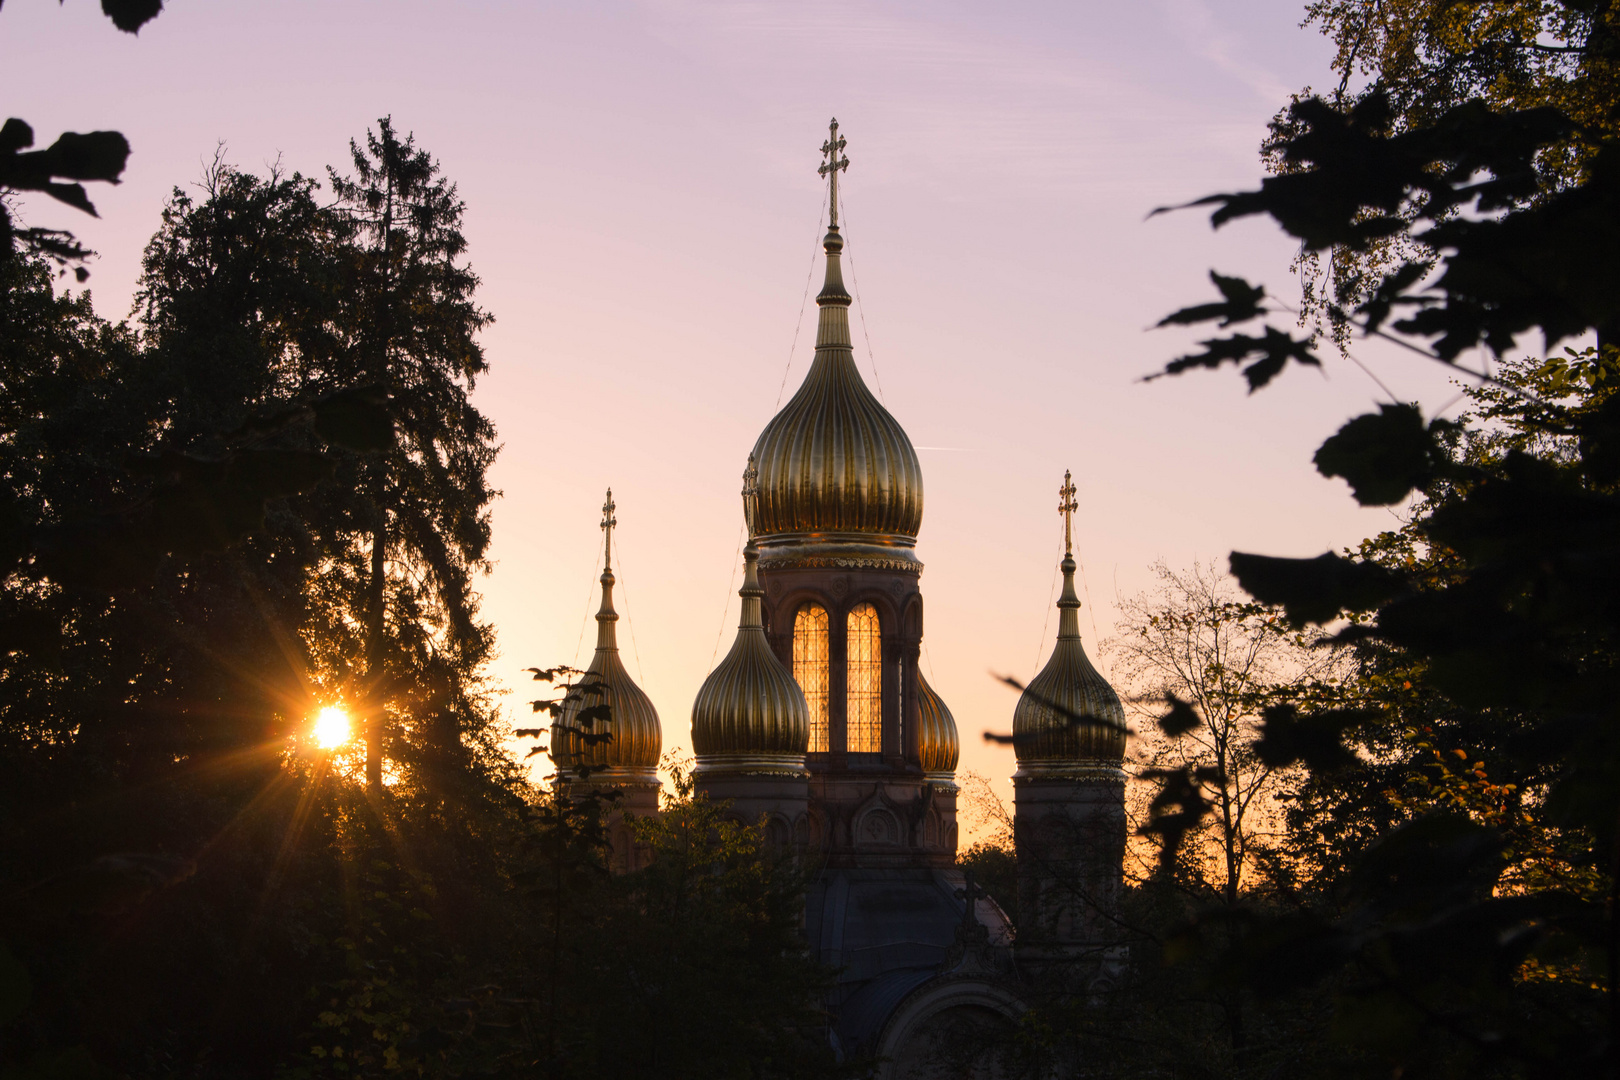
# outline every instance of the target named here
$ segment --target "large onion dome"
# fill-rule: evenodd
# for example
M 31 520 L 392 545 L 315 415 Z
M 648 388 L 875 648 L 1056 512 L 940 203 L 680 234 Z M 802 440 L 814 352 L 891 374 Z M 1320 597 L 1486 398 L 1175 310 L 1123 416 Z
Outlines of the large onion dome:
M 639 782 L 657 783 L 656 772 L 661 750 L 661 724 L 651 700 L 632 679 L 621 662 L 616 641 L 616 623 L 619 617 L 613 607 L 612 592 L 616 579 L 611 569 L 611 539 L 615 510 L 610 488 L 604 510 L 603 528 L 606 535 L 601 606 L 597 614 L 598 638 L 595 654 L 585 673 L 568 693 L 551 731 L 551 754 L 560 776 L 576 775 L 583 765 L 590 780 L 610 783 Z M 593 714 L 584 719 L 581 714 L 601 704 L 609 709 L 605 721 Z M 586 737 L 605 732 L 612 736 L 606 741 Z
M 741 590 L 742 608 L 739 632 L 729 653 L 702 684 L 693 706 L 692 735 L 699 773 L 733 772 L 804 774 L 809 737 L 809 709 L 798 683 L 769 646 L 762 624 L 762 599 L 765 593 L 759 582 L 757 548 L 751 541 L 745 549 L 745 579 Z
M 820 308 L 815 360 L 799 391 L 767 425 L 752 450 L 758 496 L 747 513 L 750 534 L 760 544 L 767 566 L 807 555 L 806 544 L 823 558 L 879 558 L 909 566 L 922 515 L 923 491 L 919 460 L 906 432 L 863 383 L 853 357 L 848 316 L 851 299 L 841 279 L 840 258 L 842 247 L 834 203 L 833 222 L 824 240 L 827 261 L 825 286 L 816 299 Z
M 917 749 L 921 766 L 925 773 L 943 778 L 953 777 L 959 758 L 959 739 L 957 726 L 949 708 L 918 671 L 917 675 L 918 705 Z
M 1126 738 L 1125 718 L 1119 696 L 1090 662 L 1080 640 L 1078 617 L 1080 602 L 1074 588 L 1075 562 L 1070 541 L 1062 565 L 1064 584 L 1059 600 L 1060 623 L 1057 641 L 1048 663 L 1029 684 L 1015 708 L 1013 725 L 1014 747 L 1021 774 L 1061 771 L 1077 767 L 1118 768 L 1124 758 Z M 1064 516 L 1073 510 L 1073 488 L 1066 473 L 1064 493 Z

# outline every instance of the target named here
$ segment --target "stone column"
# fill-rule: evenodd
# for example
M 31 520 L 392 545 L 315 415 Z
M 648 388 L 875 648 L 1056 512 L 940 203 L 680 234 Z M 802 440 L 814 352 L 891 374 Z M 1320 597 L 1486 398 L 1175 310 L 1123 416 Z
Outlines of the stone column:
M 898 632 L 881 634 L 881 745 L 885 764 L 891 767 L 898 767 L 903 759 L 903 749 L 900 744 L 901 731 L 900 719 L 901 639 Z

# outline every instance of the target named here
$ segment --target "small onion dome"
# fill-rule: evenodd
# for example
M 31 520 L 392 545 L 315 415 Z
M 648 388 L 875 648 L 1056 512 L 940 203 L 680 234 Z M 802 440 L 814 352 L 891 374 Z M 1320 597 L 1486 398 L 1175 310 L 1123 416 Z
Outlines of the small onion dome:
M 957 725 L 948 707 L 918 671 L 918 709 L 917 748 L 921 766 L 925 773 L 953 775 L 959 759 L 959 739 Z
M 661 751 L 661 724 L 651 700 L 629 675 L 621 661 L 616 641 L 617 615 L 612 602 L 612 591 L 616 580 L 611 568 L 611 530 L 615 523 L 610 489 L 603 524 L 607 536 L 604 570 L 601 576 L 602 601 L 598 616 L 598 640 L 595 655 L 586 672 L 566 696 L 558 717 L 551 730 L 551 755 L 560 775 L 570 774 L 579 766 L 587 766 L 590 780 L 656 782 L 656 771 Z M 605 704 L 609 710 L 607 718 L 586 723 L 580 718 L 583 710 Z M 589 741 L 583 735 L 610 732 L 609 741 Z
M 815 360 L 798 392 L 766 426 L 752 452 L 757 475 L 757 496 L 746 509 L 750 534 L 766 548 L 767 563 L 776 564 L 771 549 L 785 545 L 913 547 L 920 526 L 923 506 L 922 476 L 916 452 L 903 428 L 865 386 L 853 359 L 848 318 L 850 297 L 842 282 L 839 261 L 843 243 L 835 224 L 824 239 L 827 260 L 826 285 L 818 297 L 820 313 Z
M 739 632 L 729 653 L 702 684 L 693 706 L 692 735 L 698 771 L 804 774 L 809 737 L 809 709 L 798 683 L 770 647 L 762 626 L 761 599 L 765 593 L 758 580 L 758 550 L 751 541 L 745 549 L 745 581 L 740 591 L 742 610 Z
M 1029 684 L 1015 708 L 1013 726 L 1015 754 L 1022 772 L 1044 771 L 1063 766 L 1089 765 L 1118 768 L 1125 754 L 1125 718 L 1119 696 L 1090 662 L 1080 640 L 1078 621 L 1079 602 L 1074 587 L 1075 562 L 1070 553 L 1063 561 L 1064 586 L 1059 600 L 1060 626 L 1054 651 L 1046 666 Z

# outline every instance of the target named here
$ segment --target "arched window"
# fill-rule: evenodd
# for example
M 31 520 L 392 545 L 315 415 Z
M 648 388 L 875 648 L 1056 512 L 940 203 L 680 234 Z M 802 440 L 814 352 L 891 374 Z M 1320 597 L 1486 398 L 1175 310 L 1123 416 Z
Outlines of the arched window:
M 881 630 L 878 612 L 871 603 L 862 603 L 849 612 L 846 626 L 847 638 L 847 749 L 851 752 L 879 752 L 881 748 Z
M 817 604 L 806 604 L 798 610 L 795 618 L 793 638 L 793 674 L 808 703 L 810 716 L 809 751 L 814 753 L 827 752 L 829 748 L 828 702 L 829 698 L 829 618 L 826 610 Z

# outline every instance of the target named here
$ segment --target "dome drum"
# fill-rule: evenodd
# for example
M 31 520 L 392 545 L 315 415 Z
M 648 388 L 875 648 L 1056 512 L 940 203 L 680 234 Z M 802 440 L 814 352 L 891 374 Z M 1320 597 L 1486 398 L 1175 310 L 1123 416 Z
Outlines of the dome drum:
M 914 744 L 916 693 L 913 681 L 922 635 L 922 603 L 914 573 L 858 567 L 827 568 L 795 566 L 760 573 L 766 594 L 763 605 L 771 648 L 811 700 L 813 729 L 808 758 L 813 771 L 836 770 L 919 772 Z M 814 642 L 800 641 L 802 619 L 813 616 L 818 622 Z M 860 615 L 859 628 L 849 621 Z
M 758 538 L 762 571 L 790 569 L 856 569 L 894 571 L 921 576 L 923 565 L 913 551 L 913 538 L 896 535 L 812 532 L 794 532 Z

